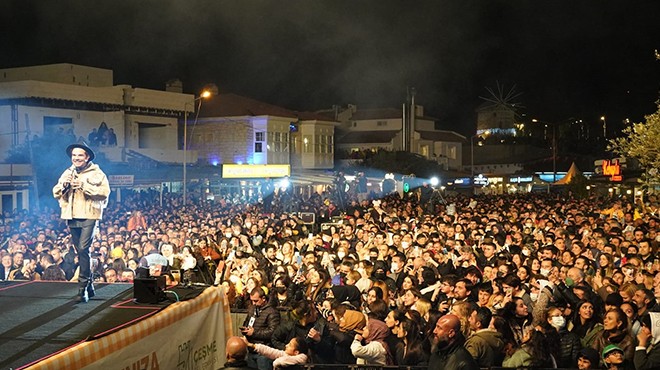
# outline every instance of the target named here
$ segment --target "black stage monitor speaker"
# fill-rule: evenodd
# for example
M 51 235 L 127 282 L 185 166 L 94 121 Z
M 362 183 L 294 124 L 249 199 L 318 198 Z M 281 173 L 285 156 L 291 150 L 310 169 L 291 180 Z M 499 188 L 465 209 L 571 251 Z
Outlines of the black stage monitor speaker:
M 166 282 L 164 276 L 157 276 L 159 277 L 141 278 L 134 278 L 134 298 L 135 302 L 139 303 L 156 304 L 163 300 Z

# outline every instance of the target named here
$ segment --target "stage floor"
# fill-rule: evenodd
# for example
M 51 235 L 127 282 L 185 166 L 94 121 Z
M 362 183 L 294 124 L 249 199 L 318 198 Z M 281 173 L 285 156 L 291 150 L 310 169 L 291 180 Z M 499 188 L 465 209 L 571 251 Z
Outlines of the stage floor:
M 133 302 L 133 284 L 96 284 L 96 296 L 87 303 L 76 303 L 75 299 L 78 289 L 77 283 L 63 282 L 41 282 L 9 281 L 0 283 L 0 369 L 19 368 L 44 358 L 85 340 L 101 337 L 154 314 L 171 303 L 167 302 L 157 305 L 137 304 Z

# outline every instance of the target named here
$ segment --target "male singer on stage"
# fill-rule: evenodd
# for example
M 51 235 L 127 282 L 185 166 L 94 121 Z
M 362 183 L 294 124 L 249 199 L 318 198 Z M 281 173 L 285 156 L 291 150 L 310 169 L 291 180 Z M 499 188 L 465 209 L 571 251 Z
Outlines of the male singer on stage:
M 61 208 L 61 218 L 67 221 L 70 230 L 72 242 L 77 251 L 79 264 L 79 280 L 78 302 L 86 302 L 95 295 L 93 284 L 93 278 L 91 270 L 91 257 L 90 248 L 98 222 L 102 217 L 103 209 L 106 205 L 110 190 L 108 179 L 99 166 L 91 162 L 95 157 L 93 150 L 83 143 L 67 146 L 66 152 L 71 158 L 72 166 L 63 172 L 53 190 L 53 195 L 58 201 Z

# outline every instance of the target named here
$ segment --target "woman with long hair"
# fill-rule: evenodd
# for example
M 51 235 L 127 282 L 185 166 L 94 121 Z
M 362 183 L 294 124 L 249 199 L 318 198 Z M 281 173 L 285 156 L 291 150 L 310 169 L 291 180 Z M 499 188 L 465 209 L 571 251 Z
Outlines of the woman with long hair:
M 546 349 L 547 341 L 545 336 L 541 331 L 535 330 L 531 330 L 526 332 L 520 345 L 514 352 L 506 357 L 501 366 L 507 368 L 528 367 L 555 368 L 556 364 L 552 354 Z
M 316 304 L 320 304 L 325 298 L 328 287 L 329 282 L 330 284 L 330 279 L 328 275 L 324 270 L 318 269 L 311 269 L 308 274 L 307 279 L 308 283 L 305 296 Z
M 579 337 L 575 333 L 569 332 L 566 328 L 567 321 L 563 314 L 563 310 L 557 307 L 550 307 L 544 311 L 542 320 L 539 326 L 547 338 L 547 349 L 552 354 L 560 368 L 569 368 L 575 365 L 580 351 L 582 347 Z
M 595 314 L 593 304 L 585 300 L 581 300 L 577 306 L 572 321 L 573 327 L 571 331 L 580 337 L 582 346 L 585 347 L 591 347 L 597 334 L 603 330 L 603 325 L 599 322 L 600 320 Z
M 395 351 L 395 363 L 400 366 L 424 366 L 428 361 L 428 356 L 422 347 L 423 339 L 420 334 L 420 327 L 415 321 L 408 319 L 404 319 L 399 325 L 397 332 L 398 338 L 402 341 Z
M 518 346 L 522 345 L 525 333 L 533 329 L 532 323 L 533 318 L 522 298 L 518 297 L 513 297 L 511 301 L 507 302 L 501 311 L 501 316 L 507 320 L 514 336 L 515 341 Z
M 289 294 L 288 287 L 293 287 L 291 281 L 287 275 L 279 275 L 275 280 L 273 284 L 270 296 L 269 304 L 275 307 L 291 307 L 292 303 L 293 303 L 292 294 Z
M 592 345 L 592 348 L 596 349 L 600 354 L 606 346 L 613 344 L 621 348 L 624 352 L 624 356 L 626 360 L 632 361 L 635 350 L 635 342 L 628 330 L 628 319 L 626 315 L 618 306 L 607 311 L 603 319 L 603 330 L 597 334 Z

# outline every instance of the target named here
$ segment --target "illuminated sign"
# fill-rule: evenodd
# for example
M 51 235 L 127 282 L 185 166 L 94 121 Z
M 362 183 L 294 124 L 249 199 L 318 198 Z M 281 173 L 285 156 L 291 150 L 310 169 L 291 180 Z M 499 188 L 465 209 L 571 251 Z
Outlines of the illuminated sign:
M 610 177 L 610 181 L 617 182 L 623 180 L 621 170 L 621 166 L 618 159 L 614 159 L 612 160 L 603 160 L 601 167 L 603 175 Z
M 457 178 L 455 179 L 454 179 L 453 183 L 457 185 L 469 185 L 470 183 L 470 178 Z
M 222 178 L 278 178 L 288 176 L 290 175 L 290 165 L 247 165 L 227 164 L 223 164 L 222 171 Z
M 489 185 L 489 179 L 481 174 L 479 174 L 479 175 L 475 177 L 473 183 L 478 186 L 485 186 Z
M 111 187 L 132 186 L 134 185 L 134 175 L 108 175 L 108 180 L 109 184 Z
M 529 183 L 533 181 L 533 177 L 531 176 L 523 177 L 517 176 L 519 177 L 511 177 L 509 180 L 510 183 Z

